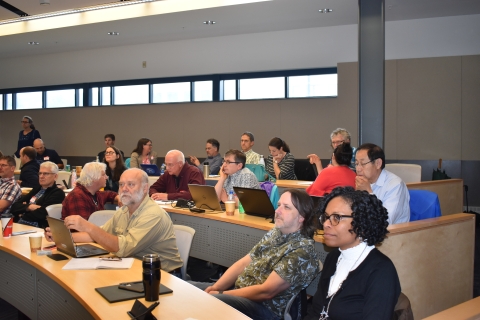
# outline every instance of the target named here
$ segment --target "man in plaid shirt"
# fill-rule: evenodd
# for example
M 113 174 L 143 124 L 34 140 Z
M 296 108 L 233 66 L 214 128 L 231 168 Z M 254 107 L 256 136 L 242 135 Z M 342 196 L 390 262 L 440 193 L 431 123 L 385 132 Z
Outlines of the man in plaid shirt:
M 10 156 L 1 156 L 0 161 L 0 214 L 3 213 L 8 212 L 13 202 L 15 202 L 21 195 L 21 189 L 16 182 L 14 177 L 14 173 L 16 165 L 15 160 Z
M 74 215 L 80 215 L 87 221 L 92 213 L 100 210 L 104 210 L 104 205 L 107 203 L 111 203 L 118 204 L 118 196 L 116 192 L 108 191 L 100 191 L 100 189 L 104 188 L 108 178 L 105 172 L 107 164 L 99 162 L 90 162 L 85 165 L 78 180 L 75 188 L 67 195 L 62 204 L 62 219 L 64 220 L 67 216 Z

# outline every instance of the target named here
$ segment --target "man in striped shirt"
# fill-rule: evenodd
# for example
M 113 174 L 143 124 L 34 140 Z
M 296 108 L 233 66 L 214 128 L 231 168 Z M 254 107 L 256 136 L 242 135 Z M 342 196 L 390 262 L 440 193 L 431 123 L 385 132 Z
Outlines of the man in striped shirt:
M 15 180 L 14 175 L 15 168 L 16 164 L 14 159 L 10 156 L 1 156 L 0 161 L 0 214 L 8 212 L 11 206 L 21 195 L 21 189 Z
M 241 139 L 241 146 L 242 150 L 246 157 L 246 164 L 258 164 L 260 159 L 260 155 L 252 150 L 252 148 L 254 144 L 254 136 L 251 132 L 247 131 L 242 134 Z

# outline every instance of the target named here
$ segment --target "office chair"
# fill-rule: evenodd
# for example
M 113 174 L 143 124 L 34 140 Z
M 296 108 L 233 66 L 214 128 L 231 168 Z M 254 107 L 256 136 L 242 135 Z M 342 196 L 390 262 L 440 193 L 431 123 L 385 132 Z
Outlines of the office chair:
M 190 250 L 193 238 L 196 231 L 192 228 L 187 226 L 181 225 L 173 225 L 175 233 L 177 245 L 181 259 L 183 260 L 183 266 L 181 267 L 182 275 L 183 280 L 189 280 L 190 277 L 187 274 L 187 267 Z
M 421 182 L 421 166 L 416 164 L 391 163 L 385 165 L 385 169 L 393 173 L 398 176 L 406 183 L 412 183 Z
M 58 219 L 61 219 L 62 205 L 63 204 L 52 204 L 54 205 L 47 206 L 46 209 L 48 216 Z
M 115 210 L 98 210 L 100 211 L 93 212 L 88 219 L 88 221 L 98 226 L 101 226 L 105 224 L 108 220 L 112 218 L 115 213 Z

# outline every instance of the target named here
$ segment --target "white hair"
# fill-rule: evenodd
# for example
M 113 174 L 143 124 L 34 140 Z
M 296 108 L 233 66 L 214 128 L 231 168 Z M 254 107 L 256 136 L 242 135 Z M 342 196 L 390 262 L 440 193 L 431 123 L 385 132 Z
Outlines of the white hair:
M 177 159 L 176 160 L 183 163 L 182 164 L 186 163 L 185 162 L 185 157 L 183 153 L 180 151 L 175 149 L 173 150 L 168 151 L 166 155 L 170 154 L 171 153 L 178 153 Z
M 76 181 L 79 183 L 83 185 L 84 186 L 91 186 L 95 181 L 99 180 L 102 176 L 102 171 L 106 172 L 106 164 L 101 162 L 90 162 L 86 164 L 85 164 L 80 175 L 80 178 Z
M 47 161 L 40 164 L 40 168 L 47 168 L 53 173 L 57 174 L 59 170 L 57 165 L 54 163 L 50 161 Z

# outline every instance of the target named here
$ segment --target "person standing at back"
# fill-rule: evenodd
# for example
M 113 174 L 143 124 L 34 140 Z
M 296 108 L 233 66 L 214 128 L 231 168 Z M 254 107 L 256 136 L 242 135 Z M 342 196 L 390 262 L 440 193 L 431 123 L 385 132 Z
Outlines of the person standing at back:
M 35 129 L 32 118 L 29 116 L 24 116 L 21 122 L 23 130 L 22 129 L 19 133 L 19 137 L 17 145 L 17 152 L 16 150 L 15 155 L 18 159 L 20 156 L 20 150 L 24 147 L 29 146 L 33 146 L 34 140 L 38 138 L 41 138 L 39 131 Z

